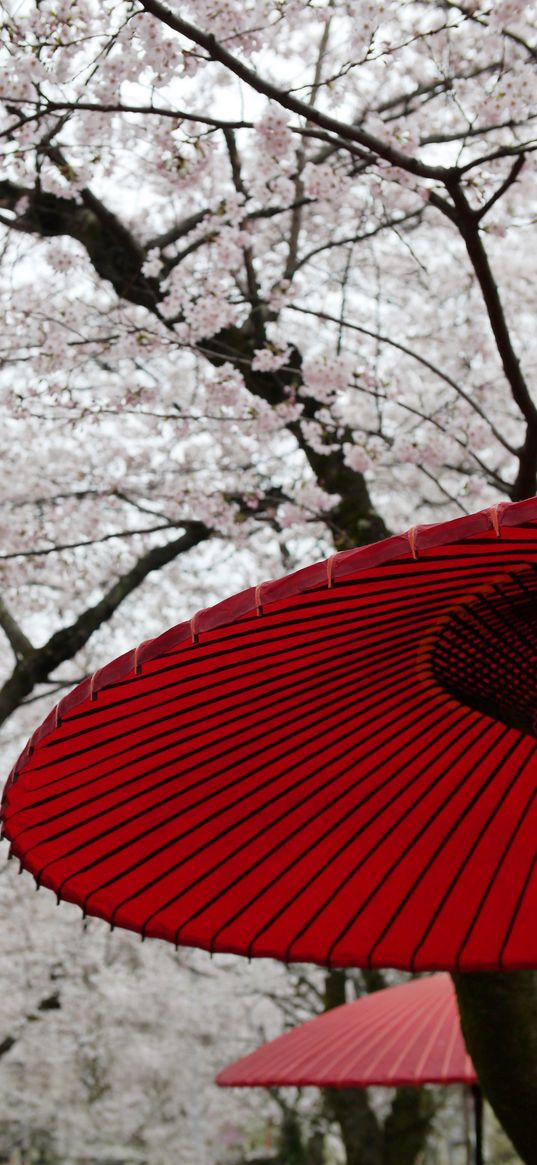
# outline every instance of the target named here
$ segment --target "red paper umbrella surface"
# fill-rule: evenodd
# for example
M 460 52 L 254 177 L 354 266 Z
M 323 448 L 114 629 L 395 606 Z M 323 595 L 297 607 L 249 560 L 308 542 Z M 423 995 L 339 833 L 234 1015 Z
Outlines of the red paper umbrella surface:
M 282 1086 L 287 1085 L 344 1088 L 374 1085 L 400 1086 L 433 1083 L 450 1084 L 454 1083 L 477 1084 L 477 1078 L 462 1037 L 453 985 L 448 974 L 440 974 L 379 991 L 329 1011 L 287 1032 L 230 1065 L 217 1076 L 216 1081 L 220 1086 Z
M 532 499 L 393 537 L 379 544 L 338 554 L 325 562 L 234 596 L 116 660 L 67 695 L 31 738 L 7 784 L 3 804 L 4 829 L 14 853 L 42 885 L 113 924 L 185 945 L 298 961 L 427 969 L 511 969 L 537 966 L 537 742 L 535 737 L 537 628 L 537 499 Z
M 382 990 L 331 1010 L 291 1030 L 231 1064 L 216 1076 L 216 1083 L 222 1086 L 315 1086 L 329 1088 L 362 1088 L 378 1084 L 389 1087 L 463 1083 L 471 1089 L 474 1112 L 474 1135 L 473 1158 L 475 1165 L 483 1165 L 483 1115 L 482 1098 L 474 1068 L 465 1046 L 459 1021 L 454 988 L 449 976 L 443 973 Z

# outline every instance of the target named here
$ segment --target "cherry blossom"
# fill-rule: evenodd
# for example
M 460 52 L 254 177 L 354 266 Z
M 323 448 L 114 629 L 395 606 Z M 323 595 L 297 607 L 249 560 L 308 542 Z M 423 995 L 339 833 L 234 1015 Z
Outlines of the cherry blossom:
M 38 652 L 164 545 L 187 543 L 97 626 L 73 658 L 67 653 L 26 695 L 4 724 L 5 772 L 25 738 L 68 686 L 140 640 L 230 593 L 391 530 L 458 514 L 535 491 L 535 297 L 531 266 L 535 195 L 535 5 L 511 0 L 453 3 L 268 0 L 192 0 L 160 7 L 138 0 L 28 0 L 4 4 L 0 34 L 1 233 L 0 444 L 3 484 L 0 609 L 4 681 L 19 671 L 29 643 Z M 230 1120 L 246 1147 L 250 1128 L 263 1127 L 271 1101 L 253 1101 L 244 1120 L 241 1105 L 210 1093 L 217 1045 L 206 1043 L 210 1017 L 221 1039 L 256 1041 L 244 999 L 258 972 L 233 966 L 219 987 L 215 964 L 111 937 L 92 923 L 82 943 L 69 915 L 33 901 L 9 869 L 0 876 L 3 916 L 14 922 L 1 964 L 3 1022 L 17 1040 L 0 1067 L 13 1072 L 0 1104 L 0 1118 L 25 1105 L 32 1128 L 55 1136 L 54 1113 L 66 1095 L 58 1135 L 64 1160 L 90 1145 L 96 1156 L 115 1142 L 164 1165 L 184 1143 L 186 1159 L 222 1162 L 217 1130 Z M 36 1022 L 45 1026 L 53 1053 L 51 1070 L 34 1056 Z M 170 1028 L 151 991 L 178 998 L 177 1031 Z M 354 523 L 343 520 L 343 488 L 365 501 Z M 40 1013 L 39 1002 L 54 991 L 60 961 L 62 1008 Z M 260 998 L 255 996 L 268 1035 L 281 1024 L 272 1006 Z M 203 44 L 175 26 L 186 19 L 203 33 Z M 272 967 L 271 980 L 285 996 L 285 971 Z M 208 1103 L 204 1119 L 188 1065 Z M 208 1002 L 185 1004 L 205 984 Z M 194 1130 L 206 1121 L 201 1147 Z

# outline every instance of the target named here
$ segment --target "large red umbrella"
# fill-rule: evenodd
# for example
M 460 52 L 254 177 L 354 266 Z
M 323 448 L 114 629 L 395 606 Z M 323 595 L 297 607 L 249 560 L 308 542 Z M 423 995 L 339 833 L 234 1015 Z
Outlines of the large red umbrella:
M 453 984 L 448 974 L 439 974 L 379 991 L 328 1011 L 269 1042 L 225 1068 L 215 1079 L 220 1086 L 313 1086 L 329 1088 L 364 1088 L 372 1085 L 395 1086 L 462 1083 L 472 1088 L 474 1099 L 476 1165 L 482 1163 L 482 1114 L 481 1097 L 474 1068 L 465 1047 L 459 1021 Z
M 114 661 L 64 697 L 35 733 L 19 759 L 4 791 L 3 818 L 12 851 L 43 886 L 116 925 L 177 943 L 253 955 L 340 965 L 462 970 L 531 968 L 537 965 L 537 771 L 535 730 L 537 627 L 537 499 L 495 507 L 451 522 L 418 528 L 375 545 L 347 551 L 302 571 L 236 595 Z

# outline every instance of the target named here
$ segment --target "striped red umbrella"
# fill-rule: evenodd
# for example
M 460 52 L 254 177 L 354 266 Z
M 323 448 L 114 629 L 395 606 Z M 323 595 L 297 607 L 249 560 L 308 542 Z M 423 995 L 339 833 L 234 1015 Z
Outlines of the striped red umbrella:
M 110 663 L 67 695 L 34 734 L 14 768 L 3 795 L 3 827 L 13 852 L 41 885 L 116 925 L 175 942 L 216 950 L 325 964 L 433 969 L 508 969 L 537 967 L 537 771 L 535 730 L 537 551 L 537 499 L 531 499 L 437 525 L 420 527 L 372 546 L 348 551 L 297 573 L 236 595 Z
M 444 1084 L 462 1083 L 472 1085 L 477 1084 L 477 1077 L 464 1043 L 458 1015 L 454 988 L 449 974 L 441 973 L 381 990 L 325 1012 L 276 1038 L 226 1067 L 215 1079 L 220 1086 L 313 1086 L 334 1088 L 365 1087 L 372 1085 L 402 1086 L 437 1083 Z
M 474 1099 L 476 1165 L 482 1163 L 482 1104 L 475 1071 L 465 1047 L 459 1021 L 453 984 L 448 974 L 439 974 L 382 990 L 326 1012 L 269 1042 L 225 1068 L 215 1079 L 220 1086 L 313 1086 L 329 1088 L 362 1088 L 374 1085 L 399 1086 L 461 1083 L 471 1087 Z

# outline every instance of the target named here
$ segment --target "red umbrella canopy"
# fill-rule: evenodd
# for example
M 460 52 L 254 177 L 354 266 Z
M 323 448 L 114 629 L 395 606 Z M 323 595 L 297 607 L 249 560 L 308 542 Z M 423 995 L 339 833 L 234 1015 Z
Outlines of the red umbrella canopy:
M 220 1086 L 256 1086 L 310 1085 L 339 1088 L 385 1085 L 392 1086 L 463 1083 L 473 1086 L 478 1080 L 465 1047 L 459 1022 L 454 989 L 449 975 L 443 973 L 379 991 L 348 1004 L 333 1009 L 287 1032 L 225 1068 L 215 1079 Z
M 23 866 L 58 895 L 117 925 L 179 944 L 326 965 L 391 966 L 409 969 L 508 969 L 537 967 L 537 778 L 535 713 L 537 634 L 537 498 L 437 525 L 421 527 L 369 547 L 344 552 L 305 570 L 236 595 L 116 660 L 68 694 L 34 734 L 11 774 L 3 799 L 4 831 Z

